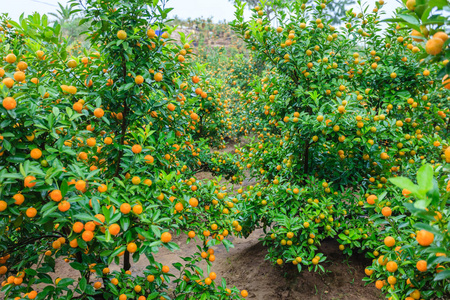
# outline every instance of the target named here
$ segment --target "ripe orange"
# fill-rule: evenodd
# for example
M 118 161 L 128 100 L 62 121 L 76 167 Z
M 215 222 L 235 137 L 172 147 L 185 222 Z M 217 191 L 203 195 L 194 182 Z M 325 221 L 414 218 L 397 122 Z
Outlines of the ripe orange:
M 134 146 L 133 144 L 132 151 L 133 153 L 137 154 L 141 152 L 142 151 L 142 147 L 140 145 L 136 144 Z
M 392 212 L 392 211 L 390 207 L 384 207 L 382 210 L 382 212 L 383 216 L 387 217 L 391 216 Z
M 107 190 L 107 185 L 103 184 L 102 184 L 98 187 L 98 191 L 102 193 L 106 192 Z
M 0 212 L 4 211 L 4 209 L 5 211 L 7 207 L 7 203 L 5 201 L 1 200 L 0 201 Z
M 427 261 L 423 260 L 419 260 L 416 264 L 417 269 L 421 272 L 426 272 L 427 270 Z
M 442 50 L 444 45 L 444 41 L 442 39 L 438 38 L 432 38 L 428 40 L 425 47 L 426 52 L 431 55 L 435 55 L 439 54 Z
M 368 276 L 371 276 L 373 274 L 374 270 L 370 270 L 366 268 L 365 270 L 365 274 Z
M 422 246 L 429 246 L 434 240 L 434 234 L 425 230 L 421 229 L 417 234 L 416 241 Z
M 93 221 L 95 225 L 99 225 L 105 223 L 106 218 L 105 217 L 103 214 L 97 214 L 96 213 L 95 218 L 97 218 L 100 222 L 93 220 L 95 221 Z
M 40 149 L 36 148 L 32 150 L 30 154 L 32 156 L 30 157 L 36 160 L 39 159 L 42 155 L 42 151 Z
M 21 71 L 16 71 L 18 72 L 15 72 L 13 76 L 15 80 L 19 82 L 23 82 L 25 79 L 25 73 Z
M 26 212 L 27 217 L 32 218 L 36 216 L 37 214 L 37 210 L 35 208 L 31 207 L 27 209 Z
M 87 222 L 84 226 L 84 229 L 87 231 L 94 231 L 96 226 L 94 222 L 92 221 Z
M 6 59 L 6 62 L 10 63 L 14 63 L 16 61 L 17 57 L 12 53 L 11 53 L 7 55 L 5 61 Z
M 75 185 L 75 188 L 80 191 L 84 191 L 86 187 L 86 182 L 82 180 L 78 180 Z
M 150 164 L 154 162 L 154 158 L 150 155 L 146 155 L 144 158 L 147 164 Z
M 375 287 L 380 290 L 383 288 L 384 284 L 384 282 L 380 280 L 377 280 L 375 283 Z
M 71 204 L 67 201 L 63 200 L 65 201 L 63 201 L 58 204 L 58 208 L 61 212 L 65 212 L 69 210 L 71 206 Z
M 137 250 L 137 245 L 133 242 L 132 242 L 128 244 L 127 247 L 127 251 L 131 253 L 135 253 Z
M 163 234 L 162 232 L 161 239 L 161 240 L 163 243 L 167 243 L 171 241 L 172 237 L 170 233 L 168 232 L 164 232 Z
M 170 270 L 171 269 L 167 266 L 163 266 L 162 268 L 162 272 L 164 273 L 168 273 Z
M 79 222 L 75 222 L 72 227 L 72 228 L 75 233 L 79 233 L 83 231 L 82 230 L 84 229 L 84 227 L 83 223 Z
M 123 203 L 120 207 L 120 211 L 124 214 L 129 214 L 131 211 L 131 205 L 127 203 Z
M 127 37 L 127 33 L 123 30 L 119 30 L 117 33 L 117 37 L 121 40 L 125 40 Z
M 167 105 L 168 110 L 170 111 L 174 111 L 176 108 L 176 106 L 174 104 L 170 103 Z
M 82 234 L 82 239 L 87 242 L 91 241 L 93 239 L 94 235 L 92 231 L 84 231 Z
M 373 205 L 375 204 L 375 200 L 377 200 L 377 196 L 373 195 L 369 195 L 369 197 L 367 197 L 367 200 L 368 204 Z
M 195 121 L 198 120 L 199 116 L 195 113 L 191 113 L 190 118 L 191 116 L 191 119 Z
M 192 207 L 197 207 L 198 205 L 198 200 L 195 198 L 190 198 L 189 203 Z
M 397 271 L 398 267 L 397 263 L 393 261 L 391 261 L 387 263 L 386 266 L 387 271 L 392 272 L 393 272 Z
M 12 78 L 6 77 L 8 78 L 3 79 L 2 83 L 7 87 L 10 88 L 12 88 L 14 84 L 14 80 Z
M 24 186 L 30 188 L 34 187 L 36 184 L 36 177 L 32 176 L 27 176 L 26 178 L 25 176 L 24 182 Z
M 182 203 L 179 202 L 175 204 L 175 210 L 179 212 L 183 210 L 183 208 L 184 208 Z
M 156 73 L 155 72 L 154 79 L 155 81 L 160 82 L 162 81 L 163 77 L 162 73 L 158 73 L 160 72 Z
M 108 229 L 111 234 L 111 235 L 116 236 L 118 233 L 119 235 L 120 230 L 120 226 L 117 224 L 113 224 L 111 225 L 110 225 Z
M 382 266 L 386 265 L 388 261 L 388 259 L 383 256 L 385 255 L 381 255 L 378 259 L 378 263 Z
M 138 205 L 133 206 L 132 210 L 134 211 L 132 212 L 138 215 L 142 213 L 143 212 L 143 208 L 142 206 L 138 204 Z
M 102 118 L 104 115 L 104 110 L 101 108 L 96 108 L 94 111 L 94 116 L 98 118 Z
M 196 234 L 195 233 L 194 231 L 189 231 L 188 234 L 189 238 L 194 238 Z
M 11 110 L 16 108 L 17 104 L 16 100 L 14 98 L 10 97 L 7 97 L 3 99 L 2 103 L 3 107 L 7 110 Z
M 384 240 L 385 245 L 388 247 L 392 247 L 394 246 L 396 241 L 395 240 L 393 237 L 389 236 L 387 236 Z
M 248 296 L 248 292 L 246 290 L 242 290 L 241 292 L 241 296 L 245 298 Z
M 135 78 L 135 83 L 139 85 L 143 83 L 144 81 L 144 80 L 143 76 L 139 75 L 138 74 Z
M 60 190 L 53 190 L 49 195 L 52 200 L 56 202 L 58 202 L 62 200 L 62 195 Z

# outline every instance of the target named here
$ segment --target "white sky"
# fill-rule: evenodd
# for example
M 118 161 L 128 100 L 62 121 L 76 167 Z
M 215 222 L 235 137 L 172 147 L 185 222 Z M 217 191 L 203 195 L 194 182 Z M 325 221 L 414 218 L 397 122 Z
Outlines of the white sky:
M 213 17 L 214 22 L 217 22 L 225 19 L 228 21 L 234 20 L 234 7 L 232 3 L 227 0 L 170 0 L 168 3 L 168 7 L 175 7 L 170 16 L 178 15 L 178 16 L 183 19 L 190 17 L 194 19 L 198 17 Z M 57 3 L 59 2 L 64 5 L 68 2 L 66 0 L 0 0 L 0 13 L 8 13 L 13 20 L 17 20 L 21 13 L 30 14 L 36 11 L 42 14 L 55 11 L 58 7 Z M 386 3 L 383 10 L 387 12 L 389 16 L 399 5 L 397 0 L 385 0 Z M 369 0 L 370 7 L 374 7 L 375 0 Z

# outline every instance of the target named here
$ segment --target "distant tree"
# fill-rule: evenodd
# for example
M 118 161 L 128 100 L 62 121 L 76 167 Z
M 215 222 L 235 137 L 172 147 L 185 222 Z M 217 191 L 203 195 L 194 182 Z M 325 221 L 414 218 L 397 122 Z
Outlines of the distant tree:
M 58 3 L 60 9 L 57 10 L 56 13 L 49 13 L 49 15 L 55 17 L 57 22 L 63 27 L 66 22 L 71 21 L 80 10 L 78 9 L 74 9 L 74 7 L 78 5 L 75 3 L 70 5 L 64 6 L 60 3 Z
M 356 4 L 355 0 L 332 0 L 326 3 L 326 12 L 330 15 L 333 24 L 338 24 L 341 22 L 341 18 L 345 15 L 346 11 L 350 6 Z M 274 18 L 276 15 L 276 10 L 282 9 L 289 10 L 289 5 L 292 0 L 266 0 L 265 3 L 265 11 L 271 20 L 272 19 L 271 14 L 275 13 Z M 239 1 L 247 3 L 249 8 L 253 8 L 261 4 L 261 0 L 241 0 Z M 306 0 L 305 3 L 312 2 L 315 0 Z M 229 2 L 235 3 L 235 0 L 229 0 Z

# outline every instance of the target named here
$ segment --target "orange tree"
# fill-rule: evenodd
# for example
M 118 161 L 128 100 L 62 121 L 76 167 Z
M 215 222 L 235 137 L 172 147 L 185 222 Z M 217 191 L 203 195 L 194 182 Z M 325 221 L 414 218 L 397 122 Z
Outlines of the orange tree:
M 86 13 L 82 22 L 92 21 L 88 31 L 92 49 L 84 51 L 84 56 L 70 57 L 66 50 L 68 41 L 59 39 L 60 26 L 56 23 L 50 26 L 46 16 L 33 15 L 19 22 L 5 21 L 2 39 L 5 64 L 0 73 L 3 78 L 0 120 L 2 124 L 0 159 L 0 219 L 1 243 L 0 276 L 7 276 L 1 285 L 7 299 L 18 297 L 33 299 L 61 299 L 102 297 L 106 299 L 157 298 L 197 299 L 201 296 L 213 299 L 239 298 L 239 291 L 214 284 L 215 274 L 206 274 L 196 265 L 205 251 L 209 266 L 213 262 L 211 245 L 222 242 L 232 228 L 232 208 L 221 194 L 221 202 L 213 199 L 215 193 L 205 193 L 200 184 L 188 176 L 200 166 L 199 152 L 208 150 L 197 148 L 189 133 L 197 126 L 198 115 L 180 94 L 191 88 L 193 94 L 189 64 L 182 64 L 189 55 L 189 44 L 177 45 L 169 37 L 170 28 L 164 26 L 167 15 L 166 1 L 137 1 L 130 3 L 118 0 L 106 2 L 88 1 L 80 3 Z M 193 257 L 185 259 L 186 265 L 175 264 L 181 275 L 174 279 L 169 266 L 163 266 L 154 255 L 161 246 L 173 250 L 180 248 L 172 241 L 172 232 L 186 231 L 191 239 L 197 234 L 204 243 Z M 52 279 L 47 273 L 54 271 L 56 258 L 64 259 L 81 277 Z M 134 261 L 145 255 L 149 262 L 144 274 L 130 274 L 130 255 Z M 109 268 L 111 263 L 118 262 L 123 255 L 123 270 L 112 272 Z M 172 280 L 177 288 L 169 295 L 168 285 Z M 220 210 L 205 208 L 210 201 Z M 36 284 L 42 284 L 42 292 L 37 293 Z M 165 32 L 156 36 L 158 28 Z
M 448 97 L 436 80 L 437 67 L 420 64 L 421 48 L 414 45 L 411 37 L 399 26 L 390 26 L 383 35 L 379 24 L 380 10 L 385 1 L 376 2 L 375 10 L 368 12 L 363 6 L 360 13 L 350 10 L 344 19 L 345 25 L 338 29 L 332 27 L 323 11 L 327 4 L 323 1 L 316 1 L 312 6 L 296 2 L 288 12 L 278 11 L 280 27 L 274 29 L 265 15 L 263 4 L 253 10 L 252 18 L 246 23 L 243 17 L 243 5 L 237 1 L 237 18 L 233 26 L 255 53 L 269 64 L 271 69 L 252 84 L 253 89 L 244 96 L 252 106 L 250 128 L 257 134 L 254 142 L 239 151 L 242 166 L 248 168 L 253 176 L 264 180 L 269 187 L 256 187 L 246 205 L 250 208 L 241 210 L 243 233 L 253 230 L 261 221 L 275 226 L 265 239 L 270 246 L 268 258 L 274 262 L 295 261 L 295 252 L 306 265 L 323 261 L 322 256 L 315 253 L 320 242 L 326 235 L 336 237 L 340 244 L 339 248 L 348 254 L 361 250 L 372 251 L 379 246 L 381 236 L 375 234 L 378 225 L 364 217 L 371 216 L 376 199 L 364 190 L 386 189 L 387 178 L 401 174 L 408 176 L 415 174 L 422 159 L 434 163 L 441 161 L 443 148 L 447 138 L 447 104 L 442 100 Z M 306 197 L 297 196 L 293 199 L 300 202 L 301 211 L 292 203 L 283 201 L 288 188 L 306 191 Z M 290 234 L 302 247 L 286 239 L 284 230 L 288 219 L 294 220 L 288 225 L 293 229 Z M 310 179 L 306 175 L 318 177 L 322 187 L 302 185 L 306 182 L 318 182 Z M 308 245 L 308 234 L 315 230 L 321 233 Z M 399 203 L 387 199 L 383 204 L 388 207 Z M 310 218 L 308 225 L 306 229 L 302 223 Z M 341 212 L 334 219 L 333 212 Z M 272 204 L 274 208 L 264 208 Z
M 450 280 L 449 259 L 450 253 L 448 247 L 450 236 L 448 230 L 450 219 L 448 205 L 448 193 L 449 187 L 447 175 L 447 167 L 425 164 L 417 171 L 417 184 L 405 177 L 395 177 L 389 179 L 393 184 L 403 189 L 401 193 L 397 188 L 390 188 L 386 191 L 376 191 L 376 204 L 368 206 L 371 211 L 370 222 L 381 228 L 378 232 L 382 241 L 373 253 L 377 255 L 372 264 L 365 271 L 367 276 L 366 281 L 375 283 L 375 286 L 393 299 L 432 299 L 436 297 L 444 299 L 450 295 Z M 450 147 L 445 155 L 450 158 Z

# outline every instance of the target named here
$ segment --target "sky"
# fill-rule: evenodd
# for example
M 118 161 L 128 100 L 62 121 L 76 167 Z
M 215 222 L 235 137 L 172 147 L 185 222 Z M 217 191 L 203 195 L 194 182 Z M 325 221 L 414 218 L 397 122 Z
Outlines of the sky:
M 234 19 L 234 7 L 232 3 L 227 0 L 170 0 L 168 6 L 174 8 L 170 16 L 178 15 L 182 19 L 202 17 L 206 18 L 213 17 L 213 21 L 217 22 L 226 19 L 224 20 L 230 21 Z M 67 3 L 67 0 L 0 0 L 0 13 L 8 13 L 13 20 L 17 20 L 22 12 L 27 15 L 37 11 L 41 14 L 51 12 L 55 12 L 58 7 L 58 1 L 64 5 Z M 399 5 L 397 0 L 385 0 L 386 3 L 383 9 L 390 15 Z M 374 7 L 374 0 L 367 1 L 371 7 Z

